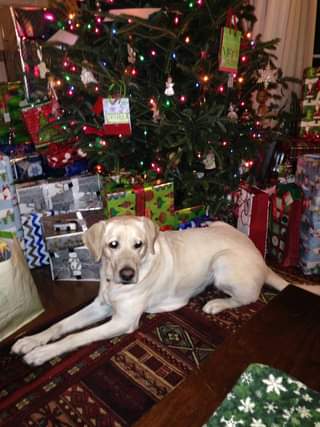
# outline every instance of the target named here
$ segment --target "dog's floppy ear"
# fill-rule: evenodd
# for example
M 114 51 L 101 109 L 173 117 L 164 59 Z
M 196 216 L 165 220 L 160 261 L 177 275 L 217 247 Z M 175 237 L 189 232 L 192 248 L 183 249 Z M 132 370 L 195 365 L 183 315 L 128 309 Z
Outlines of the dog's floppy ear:
M 153 255 L 155 252 L 155 242 L 159 234 L 159 227 L 150 219 L 146 217 L 140 217 L 143 223 L 145 229 L 147 240 L 147 245 Z
M 98 261 L 101 259 L 103 247 L 103 238 L 106 226 L 106 221 L 99 221 L 91 226 L 82 236 L 82 239 L 84 243 L 88 248 L 93 255 L 96 261 Z

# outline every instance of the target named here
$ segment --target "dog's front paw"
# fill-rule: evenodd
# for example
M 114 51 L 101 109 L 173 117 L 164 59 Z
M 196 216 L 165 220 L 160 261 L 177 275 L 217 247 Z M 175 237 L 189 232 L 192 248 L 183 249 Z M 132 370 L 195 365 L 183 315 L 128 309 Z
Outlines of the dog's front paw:
M 228 307 L 226 303 L 223 299 L 214 299 L 216 300 L 211 300 L 206 303 L 203 307 L 202 309 L 205 313 L 213 315 L 217 314 L 224 310 Z
M 32 336 L 28 336 L 18 340 L 12 347 L 10 352 L 17 354 L 24 354 L 28 353 L 32 350 L 40 346 L 41 344 L 40 340 L 36 337 Z
M 32 366 L 39 366 L 55 357 L 56 355 L 53 350 L 53 348 L 54 344 L 48 344 L 34 349 L 28 353 L 23 357 L 24 362 Z

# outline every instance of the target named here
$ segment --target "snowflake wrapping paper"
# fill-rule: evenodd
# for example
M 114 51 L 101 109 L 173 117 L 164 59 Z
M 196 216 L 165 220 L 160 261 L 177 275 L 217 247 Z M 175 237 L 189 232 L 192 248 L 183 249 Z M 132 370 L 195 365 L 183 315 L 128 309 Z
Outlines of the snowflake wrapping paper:
M 320 393 L 309 388 L 304 384 L 281 371 L 265 365 L 259 364 L 251 364 L 242 374 L 234 387 L 208 421 L 203 427 L 242 427 L 279 427 L 286 426 L 309 427 L 320 427 Z

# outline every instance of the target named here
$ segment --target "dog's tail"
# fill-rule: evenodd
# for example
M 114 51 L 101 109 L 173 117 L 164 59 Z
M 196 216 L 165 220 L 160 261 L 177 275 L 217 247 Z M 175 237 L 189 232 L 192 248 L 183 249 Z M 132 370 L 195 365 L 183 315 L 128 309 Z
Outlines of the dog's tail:
M 289 282 L 284 279 L 270 268 L 268 267 L 267 275 L 265 280 L 267 284 L 279 291 L 281 291 L 286 288 L 289 284 L 291 284 L 310 292 L 316 295 L 320 295 L 320 285 L 309 285 L 294 283 Z

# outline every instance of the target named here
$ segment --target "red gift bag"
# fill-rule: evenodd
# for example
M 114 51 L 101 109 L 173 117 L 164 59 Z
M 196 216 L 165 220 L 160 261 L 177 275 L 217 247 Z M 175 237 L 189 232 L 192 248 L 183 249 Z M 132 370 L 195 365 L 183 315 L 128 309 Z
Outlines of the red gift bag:
M 261 253 L 264 258 L 266 253 L 268 229 L 269 209 L 269 194 L 259 188 L 246 185 L 241 185 L 237 202 L 238 208 L 238 216 L 237 229 L 247 235 L 254 243 Z

